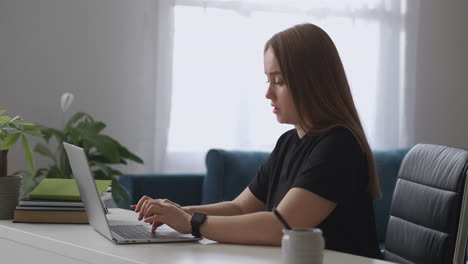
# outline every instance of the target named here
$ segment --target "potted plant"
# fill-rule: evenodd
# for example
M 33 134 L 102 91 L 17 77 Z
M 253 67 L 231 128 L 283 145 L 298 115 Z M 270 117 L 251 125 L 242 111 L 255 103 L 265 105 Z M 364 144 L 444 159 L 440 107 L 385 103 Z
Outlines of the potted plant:
M 0 199 L 0 219 L 11 219 L 13 216 L 13 212 L 19 200 L 21 191 L 22 177 L 18 175 L 12 175 L 8 176 L 7 165 L 7 158 L 8 150 L 16 144 L 21 138 L 24 155 L 31 173 L 35 174 L 34 166 L 34 162 L 32 157 L 32 153 L 29 142 L 26 135 L 41 136 L 39 129 L 37 126 L 31 123 L 24 122 L 19 116 L 12 118 L 4 114 L 6 110 L 0 110 L 0 192 L 2 195 L 2 199 Z
M 51 178 L 73 178 L 72 172 L 63 146 L 63 142 L 67 142 L 82 147 L 85 152 L 94 177 L 96 179 L 103 179 L 112 180 L 112 193 L 116 203 L 121 206 L 129 205 L 129 198 L 127 192 L 120 184 L 117 178 L 124 174 L 113 165 L 126 164 L 130 161 L 140 163 L 144 162 L 136 155 L 123 146 L 116 140 L 109 136 L 101 133 L 106 126 L 103 122 L 94 120 L 91 115 L 83 112 L 76 112 L 68 121 L 62 130 L 40 126 L 40 130 L 47 144 L 39 143 L 35 146 L 34 151 L 50 159 L 50 167 L 38 169 L 33 176 L 34 179 Z

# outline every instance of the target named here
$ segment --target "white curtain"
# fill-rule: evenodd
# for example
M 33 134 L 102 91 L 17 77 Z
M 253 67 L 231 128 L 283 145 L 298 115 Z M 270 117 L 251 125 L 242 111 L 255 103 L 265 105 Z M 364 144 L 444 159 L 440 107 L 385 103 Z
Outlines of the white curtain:
M 156 88 L 154 110 L 154 140 L 154 144 L 146 147 L 153 148 L 154 157 L 153 162 L 153 171 L 162 172 L 164 167 L 166 154 L 168 133 L 169 127 L 171 103 L 172 79 L 173 51 L 174 19 L 174 1 L 170 0 L 155 1 L 155 7 L 156 19 L 155 23 L 156 39 L 155 43 L 156 45 L 155 67 L 156 71 L 154 83 Z
M 406 2 L 402 0 L 296 1 L 215 1 L 178 0 L 174 2 L 166 2 L 165 11 L 169 15 L 165 18 L 166 24 L 158 43 L 165 43 L 159 53 L 160 65 L 157 76 L 165 79 L 164 86 L 166 99 L 171 98 L 166 110 L 170 109 L 170 121 L 162 124 L 168 124 L 167 141 L 156 146 L 163 146 L 158 162 L 162 164 L 161 171 L 170 173 L 191 172 L 204 172 L 204 155 L 211 148 L 271 151 L 278 137 L 292 126 L 278 124 L 264 95 L 267 87 L 263 67 L 263 45 L 273 34 L 296 24 L 307 22 L 321 26 L 334 40 L 342 59 L 359 113 L 372 149 L 389 149 L 406 145 L 407 132 L 404 102 L 405 25 Z M 157 126 L 157 132 L 166 128 Z

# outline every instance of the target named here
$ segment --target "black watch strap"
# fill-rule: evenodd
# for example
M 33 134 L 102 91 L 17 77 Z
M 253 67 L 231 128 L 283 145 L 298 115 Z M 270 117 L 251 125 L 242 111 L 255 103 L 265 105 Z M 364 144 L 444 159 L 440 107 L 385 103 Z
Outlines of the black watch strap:
M 192 232 L 191 232 L 194 237 L 198 237 L 198 238 L 202 237 L 200 231 L 201 224 L 202 225 L 205 221 L 207 216 L 205 213 L 199 212 L 194 212 L 192 215 L 191 220 L 190 220 L 192 228 Z

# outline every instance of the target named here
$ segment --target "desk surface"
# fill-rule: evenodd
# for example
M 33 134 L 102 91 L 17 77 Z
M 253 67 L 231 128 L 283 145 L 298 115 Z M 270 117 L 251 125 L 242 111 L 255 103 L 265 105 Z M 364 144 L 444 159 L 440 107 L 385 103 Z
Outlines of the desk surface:
M 0 249 L 1 253 L 0 260 L 14 260 L 18 263 L 25 263 L 29 261 L 55 263 L 181 263 L 185 264 L 216 263 L 256 264 L 261 263 L 281 263 L 281 247 L 251 246 L 220 244 L 206 239 L 196 242 L 127 245 L 117 245 L 95 231 L 90 225 L 68 224 L 41 224 L 13 223 L 9 220 L 0 220 Z M 325 250 L 324 264 L 344 263 L 383 264 L 388 262 L 366 258 L 333 251 Z M 121 209 L 111 209 L 108 219 L 114 224 L 126 224 L 138 222 L 134 212 Z

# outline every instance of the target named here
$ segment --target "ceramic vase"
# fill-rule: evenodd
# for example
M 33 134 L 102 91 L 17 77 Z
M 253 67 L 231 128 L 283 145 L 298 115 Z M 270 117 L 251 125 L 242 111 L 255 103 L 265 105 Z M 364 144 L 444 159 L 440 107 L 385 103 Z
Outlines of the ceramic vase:
M 321 230 L 317 228 L 313 228 L 309 229 L 283 229 L 282 246 L 282 264 L 323 264 L 323 254 L 325 245 L 323 236 Z
M 22 182 L 22 177 L 14 175 L 15 176 L 8 176 L 7 171 L 7 156 L 8 150 L 1 150 L 0 153 L 0 219 L 12 219 L 13 217 L 15 207 L 17 206 L 20 198 Z

